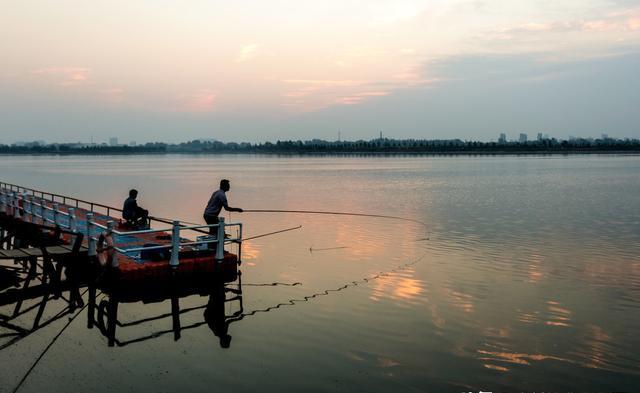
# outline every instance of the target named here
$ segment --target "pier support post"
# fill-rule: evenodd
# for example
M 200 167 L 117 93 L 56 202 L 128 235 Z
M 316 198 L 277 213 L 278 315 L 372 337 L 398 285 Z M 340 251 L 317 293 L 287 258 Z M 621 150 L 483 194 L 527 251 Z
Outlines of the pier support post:
M 179 264 L 179 256 L 180 234 L 180 222 L 174 220 L 172 224 L 173 224 L 172 231 L 172 244 L 171 253 L 170 266 L 176 269 Z
M 238 247 L 238 264 L 239 266 L 242 262 L 242 251 L 243 231 L 243 227 L 241 222 L 239 225 L 238 240 L 239 238 Z
M 217 262 L 221 262 L 224 258 L 224 252 L 225 230 L 225 221 L 224 217 L 220 217 L 219 220 L 217 234 L 216 253 L 215 258 Z
M 88 256 L 90 257 L 94 257 L 97 255 L 96 250 L 96 241 L 91 234 L 92 226 L 94 220 L 93 215 L 93 213 L 86 213 L 86 233 L 88 245 Z

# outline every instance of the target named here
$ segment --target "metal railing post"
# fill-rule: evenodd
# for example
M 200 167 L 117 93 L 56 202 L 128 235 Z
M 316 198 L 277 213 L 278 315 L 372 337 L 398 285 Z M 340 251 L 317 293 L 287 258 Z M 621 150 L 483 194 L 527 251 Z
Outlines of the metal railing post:
M 45 211 L 44 213 L 43 205 L 43 201 L 44 200 L 33 197 L 34 200 L 35 198 L 34 213 L 35 217 L 38 218 L 38 214 L 42 220 L 42 225 L 46 225 L 46 223 L 44 217 Z M 40 206 L 35 206 L 35 205 L 39 205 Z
M 174 220 L 172 224 L 173 224 L 172 231 L 172 244 L 171 253 L 170 266 L 176 268 L 179 264 L 179 256 L 180 234 L 180 222 Z
M 6 213 L 7 209 L 6 208 L 6 197 L 3 188 L 0 188 L 0 209 L 1 211 Z M 0 227 L 0 239 L 4 239 L 5 235 L 4 227 Z M 0 241 L 0 248 L 2 248 L 3 244 L 1 240 Z M 3 183 L 0 183 L 0 187 L 3 187 Z
M 7 215 L 13 215 L 13 198 L 11 193 L 9 192 L 8 192 L 6 197 L 7 201 L 6 206 L 6 211 Z
M 215 258 L 217 262 L 221 262 L 224 258 L 224 252 L 225 230 L 225 222 L 224 217 L 220 217 L 218 223 L 217 238 L 216 253 Z
M 53 222 L 54 226 L 58 226 L 59 224 L 59 219 L 58 214 L 59 210 L 59 206 L 57 203 L 53 203 L 52 205 L 53 213 Z
M 7 213 L 6 212 L 6 199 L 4 191 L 0 189 L 0 211 Z
M 31 202 L 28 195 L 24 194 L 23 197 L 23 210 L 24 220 L 27 222 L 33 222 L 32 207 Z
M 13 194 L 14 206 L 13 210 L 14 216 L 14 217 L 19 219 L 21 217 L 20 213 L 19 202 L 19 195 L 14 192 Z
M 69 230 L 73 232 L 77 232 L 76 223 L 76 219 L 75 208 L 70 208 L 68 209 L 69 219 Z
M 31 217 L 31 222 L 36 223 L 37 223 L 37 208 L 35 198 L 33 195 L 29 195 L 28 197 Z
M 118 258 L 117 254 L 119 253 L 115 250 L 113 250 L 112 257 L 111 261 L 109 261 L 107 263 L 111 262 L 110 263 L 112 268 L 113 267 L 118 267 L 119 265 Z M 114 223 L 115 222 L 111 220 L 107 222 L 107 234 L 113 236 Z M 115 241 L 114 243 L 114 248 L 115 246 Z
M 88 244 L 88 256 L 95 256 L 97 255 L 96 248 L 96 240 L 92 237 L 91 232 L 93 221 L 93 213 L 87 213 L 86 216 L 86 232 Z

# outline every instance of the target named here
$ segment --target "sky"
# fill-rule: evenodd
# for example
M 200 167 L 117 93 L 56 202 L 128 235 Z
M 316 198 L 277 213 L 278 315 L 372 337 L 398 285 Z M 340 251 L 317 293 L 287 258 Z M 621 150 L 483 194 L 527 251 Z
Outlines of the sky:
M 373 139 L 381 133 L 392 138 L 496 140 L 502 131 L 512 140 L 521 132 L 535 136 L 539 131 L 562 139 L 569 136 L 598 137 L 604 132 L 613 137 L 640 138 L 640 0 L 339 0 L 206 1 L 202 0 L 28 0 L 14 1 L 0 0 L 0 143 L 36 140 L 51 142 L 105 142 L 112 136 L 125 143 L 155 141 L 177 142 L 200 138 L 255 142 L 283 139 L 348 139 Z

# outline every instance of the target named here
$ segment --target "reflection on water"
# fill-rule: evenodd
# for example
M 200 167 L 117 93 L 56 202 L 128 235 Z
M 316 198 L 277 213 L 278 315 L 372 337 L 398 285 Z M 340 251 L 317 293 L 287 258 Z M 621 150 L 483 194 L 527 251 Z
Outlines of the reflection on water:
M 4 180 L 119 206 L 129 187 L 140 190 L 139 201 L 156 215 L 200 222 L 201 211 L 220 177 L 231 178 L 230 205 L 251 209 L 321 210 L 396 215 L 426 222 L 428 229 L 414 223 L 365 217 L 235 213 L 226 218 L 244 222 L 246 237 L 301 225 L 300 229 L 243 243 L 242 288 L 229 282 L 216 291 L 145 303 L 139 300 L 119 306 L 116 340 L 136 344 L 108 348 L 108 338 L 76 321 L 57 339 L 22 386 L 20 391 L 69 390 L 76 380 L 89 390 L 180 390 L 207 391 L 213 386 L 236 391 L 335 390 L 383 392 L 402 390 L 428 391 L 571 390 L 633 391 L 640 380 L 640 313 L 640 157 L 375 157 L 149 156 L 141 157 L 0 157 Z M 16 367 L 0 371 L 0 378 L 12 388 L 67 320 L 56 316 L 66 307 L 63 299 L 49 299 L 37 330 L 28 334 L 35 314 L 10 319 L 16 302 L 0 302 L 0 339 L 7 343 L 0 352 L 3 365 L 11 358 Z M 0 280 L 3 294 L 18 281 L 8 268 Z M 39 308 L 39 297 L 25 298 L 22 310 Z M 65 364 L 88 364 L 82 369 L 72 368 Z

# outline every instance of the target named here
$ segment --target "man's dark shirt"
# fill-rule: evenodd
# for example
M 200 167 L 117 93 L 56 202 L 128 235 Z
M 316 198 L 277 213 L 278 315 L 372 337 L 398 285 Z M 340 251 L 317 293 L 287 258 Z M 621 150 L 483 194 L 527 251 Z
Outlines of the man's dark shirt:
M 130 197 L 125 200 L 123 208 L 123 218 L 127 220 L 131 219 L 135 219 L 138 211 L 139 210 L 136 199 L 131 197 Z

